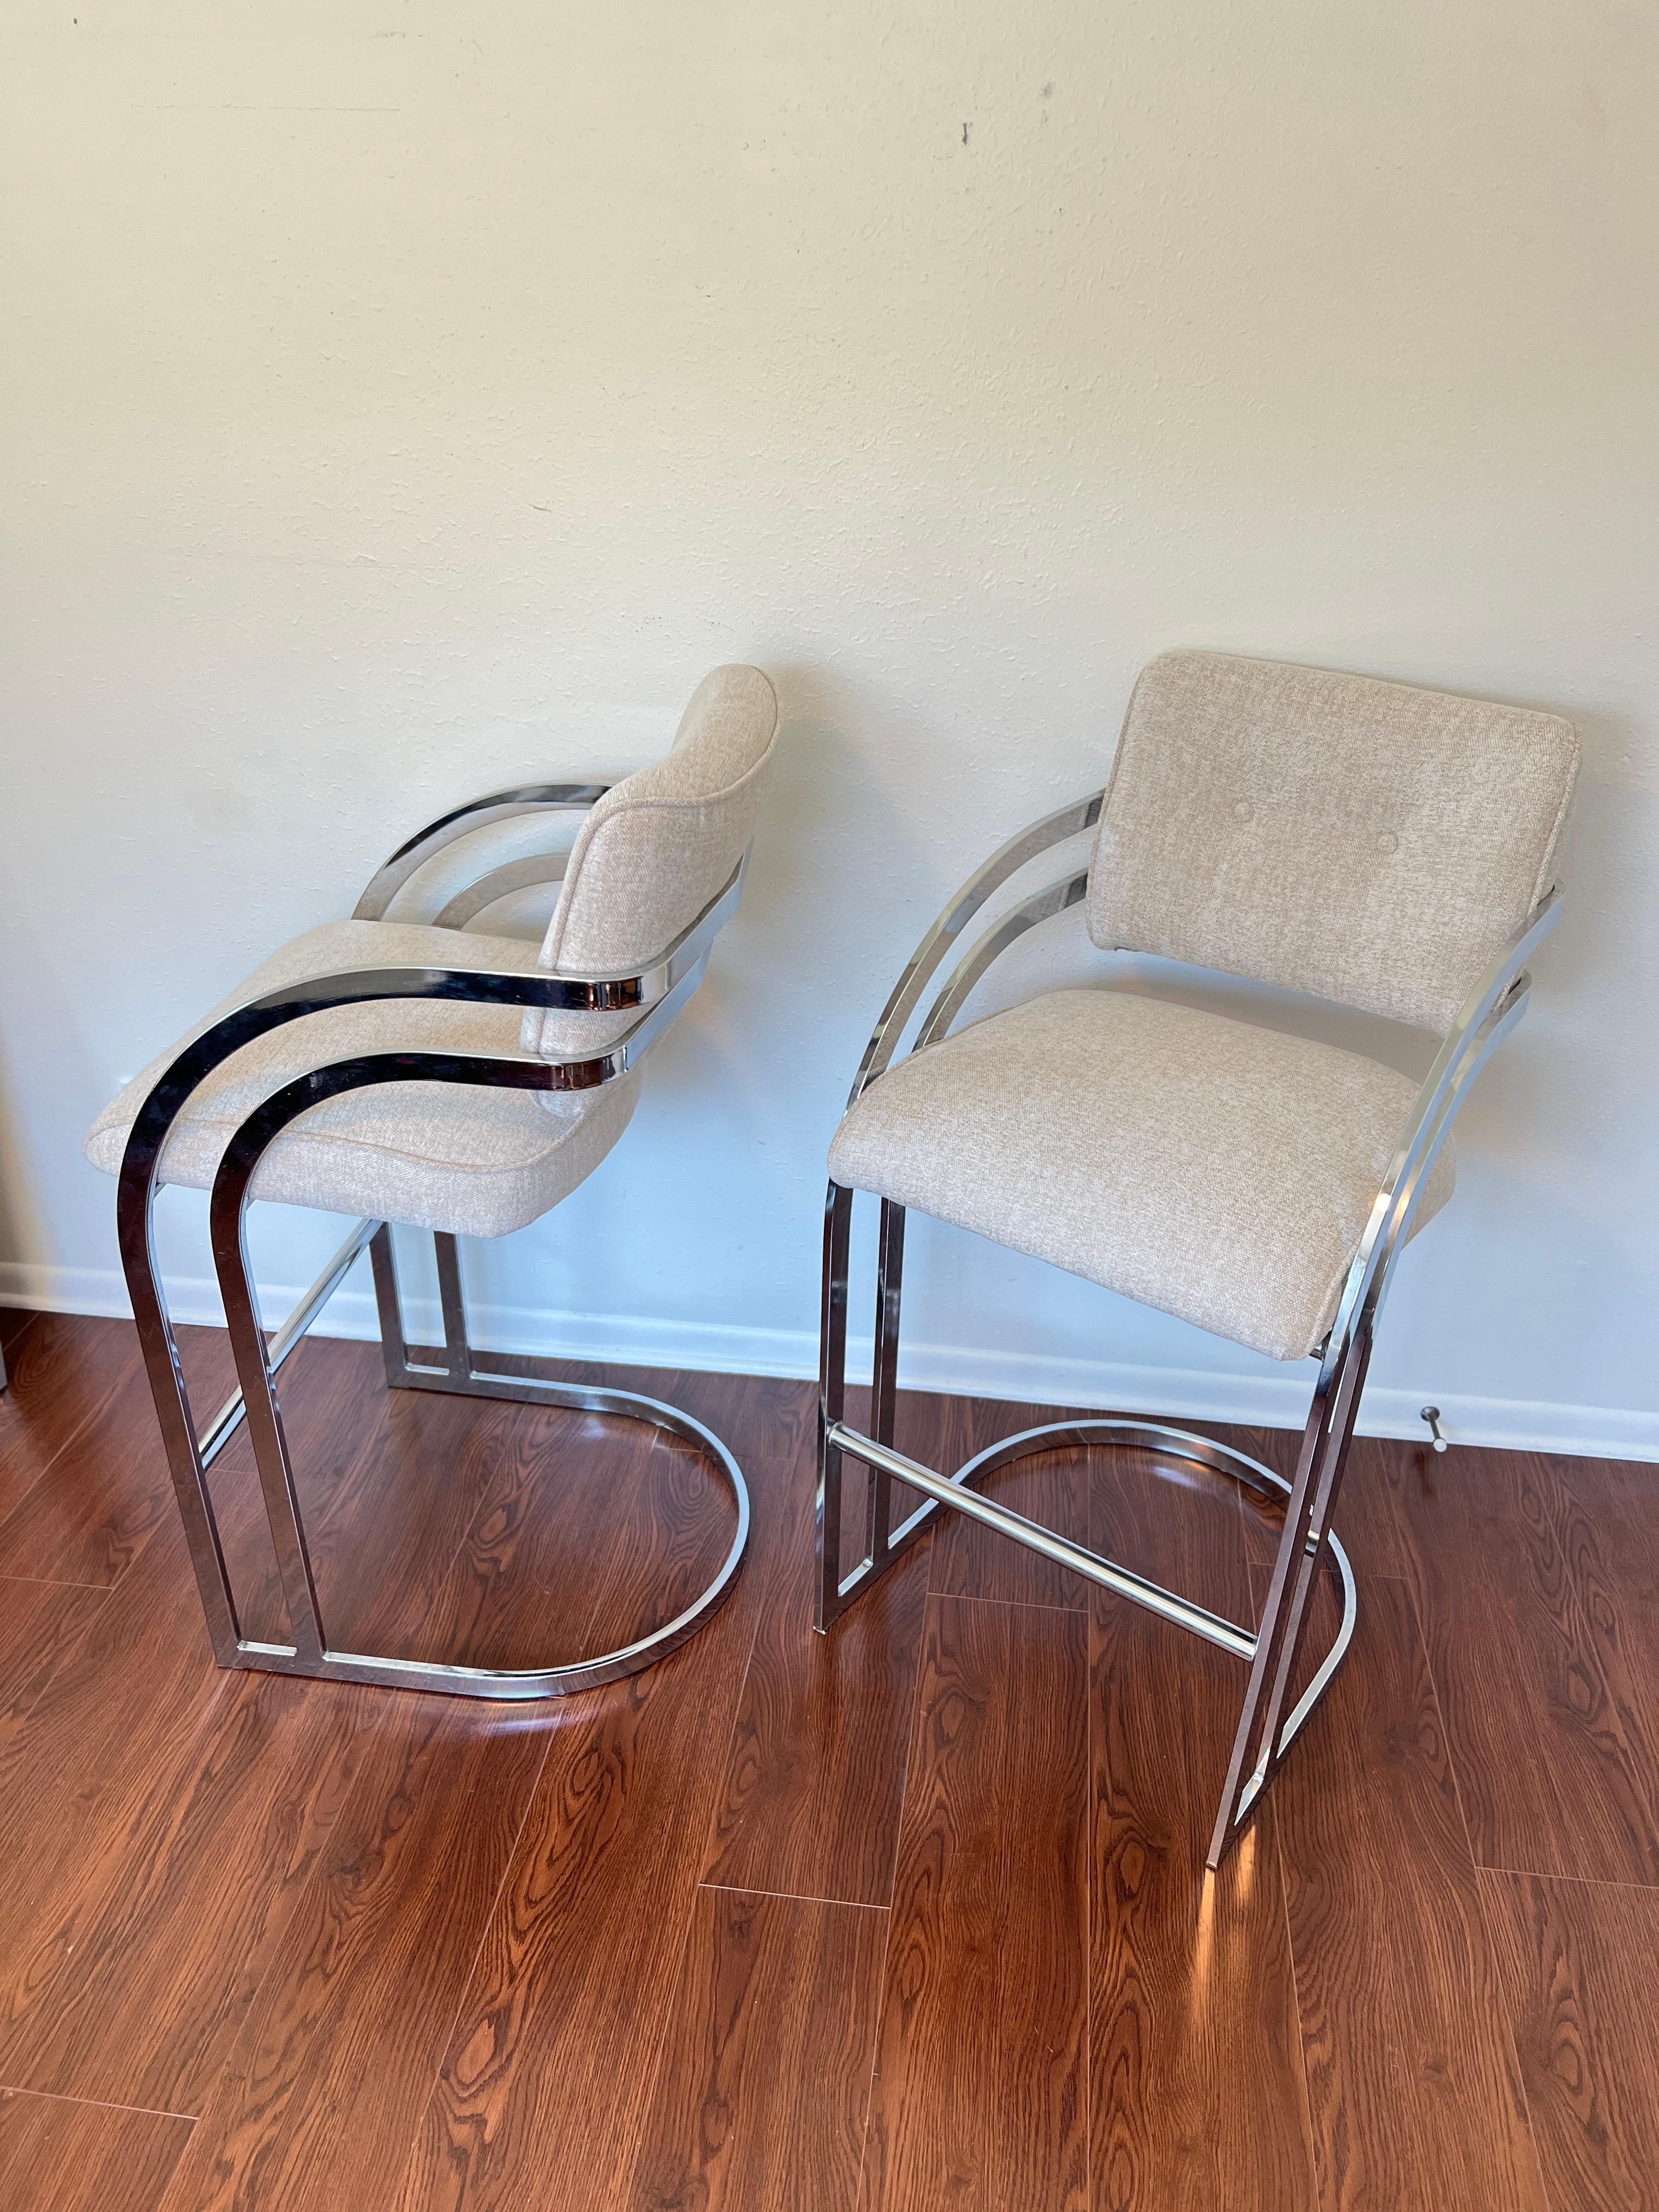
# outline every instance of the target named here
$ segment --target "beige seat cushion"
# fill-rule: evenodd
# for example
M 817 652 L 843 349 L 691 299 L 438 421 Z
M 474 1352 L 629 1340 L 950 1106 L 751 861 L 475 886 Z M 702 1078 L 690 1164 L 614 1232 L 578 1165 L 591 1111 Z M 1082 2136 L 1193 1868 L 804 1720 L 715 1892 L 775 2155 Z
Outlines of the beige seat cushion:
M 896 1065 L 848 1112 L 830 1152 L 834 1180 L 937 1216 L 1281 1360 L 1307 1355 L 1329 1329 L 1352 1257 L 1418 1092 L 1407 1077 L 1352 1053 L 1163 1001 L 1103 989 L 1052 993 L 983 1020 Z M 1451 1194 L 1449 1147 L 1437 1164 L 1416 1217 L 1419 1227 Z
M 348 1094 L 308 1111 L 272 1143 L 251 1185 L 254 1197 L 469 1235 L 496 1237 L 524 1226 L 561 1201 L 594 1170 L 628 1126 L 639 1093 L 637 1073 L 586 1092 L 555 1095 L 439 1083 L 399 1083 Z M 519 1056 L 521 1020 L 520 1009 L 407 1000 L 334 1008 L 286 1024 L 234 1054 L 199 1087 L 175 1124 L 161 1164 L 164 1182 L 209 1188 L 227 1142 L 257 1105 L 299 1074 L 362 1052 L 429 1049 Z M 250 998 L 304 977 L 380 963 L 538 969 L 538 946 L 523 941 L 420 926 L 349 921 L 312 930 L 281 948 L 189 1036 Z M 97 1167 L 118 1173 L 131 1124 L 151 1085 L 189 1038 L 182 1038 L 123 1088 L 91 1128 L 85 1152 Z

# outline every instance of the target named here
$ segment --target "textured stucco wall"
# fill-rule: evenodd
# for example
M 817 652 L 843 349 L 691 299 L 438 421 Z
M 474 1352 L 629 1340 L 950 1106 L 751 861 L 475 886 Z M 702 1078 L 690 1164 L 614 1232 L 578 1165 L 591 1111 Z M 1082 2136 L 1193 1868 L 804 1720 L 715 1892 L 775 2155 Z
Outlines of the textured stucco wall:
M 696 678 L 727 657 L 775 672 L 787 725 L 747 906 L 695 1012 L 665 1049 L 626 1147 L 557 1218 L 471 1262 L 498 1339 L 799 1371 L 811 1364 L 823 1144 L 890 975 L 951 884 L 1016 821 L 1101 780 L 1134 668 L 1176 641 L 1312 659 L 1545 705 L 1577 718 L 1588 746 L 1565 926 L 1542 960 L 1532 1018 L 1469 1111 L 1459 1202 L 1407 1259 L 1376 1371 L 1373 1423 L 1397 1422 L 1431 1393 L 1462 1431 L 1659 1453 L 1656 1326 L 1656 525 L 1659 14 L 1603 0 L 1279 0 L 806 7 L 364 1 L 246 8 L 17 3 L 0 26 L 6 296 L 3 997 L 0 1011 L 0 1295 L 95 1308 L 118 1301 L 109 1185 L 80 1161 L 80 1133 L 114 1085 L 282 937 L 345 910 L 387 846 L 447 803 L 506 779 L 637 763 L 661 747 Z M 1292 1419 L 1304 1371 L 1278 1370 L 1091 1289 L 941 1234 L 915 1240 L 915 1373 L 933 1380 Z M 257 1225 L 265 1281 L 301 1282 L 334 1225 L 289 1216 Z M 162 1240 L 187 1310 L 204 1294 L 202 1201 L 174 1196 Z

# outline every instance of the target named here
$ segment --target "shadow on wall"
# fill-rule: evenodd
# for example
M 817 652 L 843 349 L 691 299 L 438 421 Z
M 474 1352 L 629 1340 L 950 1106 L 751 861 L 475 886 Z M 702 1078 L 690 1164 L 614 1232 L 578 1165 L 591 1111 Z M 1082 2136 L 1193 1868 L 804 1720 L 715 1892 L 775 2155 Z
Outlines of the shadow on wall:
M 40 1252 L 45 1243 L 45 1226 L 38 1208 L 29 1200 L 30 1182 L 24 1171 L 18 1125 L 12 1106 L 12 1088 L 9 1067 L 3 1051 L 0 1049 L 0 1269 Z
M 915 810 L 917 764 L 947 750 L 939 734 L 836 679 L 821 666 L 796 665 L 771 669 L 784 713 L 777 758 L 755 843 L 744 922 L 762 924 L 774 1006 L 767 1012 L 771 1048 L 792 1066 L 792 1080 L 823 1103 L 810 1124 L 811 1153 L 795 1163 L 817 1175 L 870 1029 L 912 947 L 951 883 L 957 854 L 940 858 Z M 788 979 L 780 1004 L 776 978 L 780 962 Z
M 36 927 L 21 898 L 11 897 L 6 949 L 10 993 L 7 1035 L 0 1036 L 0 1271 L 32 1270 L 60 1255 L 53 1249 L 64 1229 L 41 1204 L 38 1133 L 30 1144 L 23 1087 L 14 1078 L 11 1054 L 28 1043 L 37 1055 L 49 1058 L 53 1076 L 73 1097 L 102 1099 L 106 1093 L 83 1040 L 84 1010 L 67 969 L 64 948 L 52 933 Z M 86 1114 L 86 1122 L 70 1130 L 75 1163 L 81 1167 L 80 1142 L 96 1106 Z M 128 951 L 142 960 L 146 948 L 129 944 Z M 108 1248 L 112 1259 L 115 1247 L 111 1219 Z M 105 1180 L 88 1167 L 84 1172 L 99 1183 Z

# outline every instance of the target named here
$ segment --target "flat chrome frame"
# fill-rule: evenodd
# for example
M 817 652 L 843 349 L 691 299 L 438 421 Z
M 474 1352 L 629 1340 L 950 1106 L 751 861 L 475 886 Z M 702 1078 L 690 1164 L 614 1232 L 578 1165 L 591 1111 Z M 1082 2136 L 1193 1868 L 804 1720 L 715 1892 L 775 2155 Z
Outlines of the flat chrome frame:
M 729 1595 L 742 1565 L 750 1526 L 747 1486 L 732 1452 L 709 1429 L 678 1408 L 633 1393 L 561 1382 L 546 1362 L 517 1361 L 511 1375 L 482 1364 L 469 1345 L 456 1239 L 434 1236 L 444 1334 L 439 1364 L 412 1358 L 404 1325 L 389 1224 L 361 1220 L 280 1329 L 266 1340 L 247 1262 L 244 1229 L 252 1183 L 265 1150 L 309 1108 L 349 1091 L 388 1083 L 436 1081 L 545 1091 L 588 1090 L 618 1079 L 638 1066 L 698 986 L 714 938 L 738 907 L 747 854 L 719 893 L 658 960 L 641 970 L 572 980 L 545 972 L 404 965 L 341 971 L 288 985 L 237 1006 L 185 1048 L 156 1081 L 133 1121 L 120 1170 L 116 1212 L 124 1267 L 215 1658 L 222 1667 L 353 1680 L 491 1699 L 529 1700 L 595 1687 L 650 1665 L 695 1634 Z M 325 1631 L 275 1381 L 276 1372 L 366 1245 L 370 1249 L 387 1384 L 573 1407 L 642 1420 L 704 1452 L 729 1491 L 737 1515 L 732 1540 L 713 1580 L 672 1620 L 626 1646 L 574 1662 L 532 1669 L 501 1669 L 359 1653 L 331 1647 Z M 201 1081 L 240 1048 L 276 1027 L 329 1006 L 400 998 L 438 999 L 563 1011 L 633 1011 L 637 1018 L 621 1036 L 597 1053 L 550 1057 L 416 1052 L 363 1054 L 307 1072 L 268 1099 L 237 1129 L 221 1161 L 210 1197 L 210 1237 L 240 1387 L 198 1434 L 153 1251 L 153 1206 L 161 1160 L 172 1125 Z M 205 1471 L 246 1419 L 290 1623 L 290 1643 L 262 1642 L 242 1635 Z M 439 850 L 486 823 L 535 809 L 590 806 L 607 785 L 533 787 L 493 795 L 443 817 L 398 850 L 370 881 L 354 918 L 379 919 L 398 890 Z M 552 859 L 493 871 L 444 910 L 469 916 L 505 890 L 557 877 Z
M 353 920 L 381 921 L 396 894 L 440 851 L 480 829 L 515 816 L 552 811 L 586 811 L 612 787 L 609 782 L 595 782 L 517 787 L 477 799 L 435 819 L 394 851 L 370 880 L 354 909 Z M 516 883 L 477 901 L 474 912 Z M 562 855 L 547 856 L 562 862 Z
M 1531 981 L 1523 964 L 1559 920 L 1560 894 L 1552 889 L 1492 962 L 1462 1008 L 1424 1083 L 1370 1214 L 1325 1343 L 1294 1477 L 1289 1480 L 1228 1445 L 1175 1427 L 1133 1420 L 1079 1419 L 1024 1430 L 944 1476 L 893 1449 L 905 1208 L 881 1200 L 869 1435 L 844 1420 L 852 1190 L 830 1181 L 826 1202 L 823 1266 L 815 1626 L 823 1633 L 926 1531 L 941 1505 L 973 1519 L 1247 1662 L 1249 1674 L 1206 1862 L 1216 1868 L 1270 1786 L 1288 1749 L 1333 1680 L 1353 1638 L 1358 1599 L 1352 1567 L 1332 1528 L 1382 1304 L 1426 1180 L 1475 1077 L 1525 1011 Z M 1070 1445 L 1138 1446 L 1166 1463 L 1229 1476 L 1260 1501 L 1283 1504 L 1283 1528 L 1261 1619 L 1254 1630 L 1240 1626 L 978 1494 L 974 1486 L 1018 1458 Z M 1039 820 L 1000 848 L 963 887 L 919 944 L 878 1018 L 851 1090 L 849 1108 L 888 1068 L 933 975 L 975 915 L 1029 860 L 1097 823 L 1103 791 Z M 1087 871 L 1060 878 L 1018 904 L 963 953 L 918 1028 L 913 1051 L 943 1038 L 985 971 L 1020 935 L 1085 898 Z M 1315 1576 L 1326 1561 L 1337 1577 L 1343 1612 L 1332 1644 L 1288 1716 L 1285 1710 L 1302 1647 Z M 863 1557 L 845 1576 L 841 1571 L 843 1458 L 859 1460 L 869 1469 Z M 896 1480 L 923 1492 L 923 1502 L 894 1528 L 891 1492 Z

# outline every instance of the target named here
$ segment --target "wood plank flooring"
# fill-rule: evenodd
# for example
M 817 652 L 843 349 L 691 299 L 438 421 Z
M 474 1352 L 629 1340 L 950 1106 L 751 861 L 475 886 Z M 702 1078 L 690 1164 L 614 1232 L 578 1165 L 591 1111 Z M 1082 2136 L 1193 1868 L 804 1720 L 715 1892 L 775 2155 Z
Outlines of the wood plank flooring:
M 925 1541 L 824 1640 L 811 1633 L 811 1388 L 771 1380 L 572 1368 L 683 1403 L 733 1443 L 754 1496 L 752 1551 L 732 1600 L 693 1643 L 634 1680 L 530 1711 L 214 1669 L 129 1326 L 8 1312 L 0 1322 L 13 1387 L 0 1398 L 0 2212 L 1659 2212 L 1659 1468 L 1361 1442 L 1340 1517 L 1362 1584 L 1354 1653 L 1255 1826 L 1214 1881 L 1201 1860 L 1243 1682 L 1237 1662 L 959 1521 Z M 724 1550 L 728 1510 L 697 1455 L 649 1432 L 576 1413 L 386 1391 L 371 1348 L 315 1340 L 284 1370 L 283 1401 L 326 1613 L 343 1637 L 511 1665 L 635 1635 L 678 1608 Z M 1136 1453 L 1049 1455 L 999 1477 L 994 1494 L 1240 1620 L 1259 1602 L 1273 1533 L 1224 1487 L 1172 1486 Z M 282 1605 L 245 1438 L 213 1472 L 244 1620 L 280 1632 Z M 1061 1410 L 903 1396 L 899 1445 L 941 1466 Z M 187 1332 L 199 1413 L 229 1382 L 222 1336 Z M 1291 1438 L 1237 1431 L 1243 1448 L 1283 1467 Z

